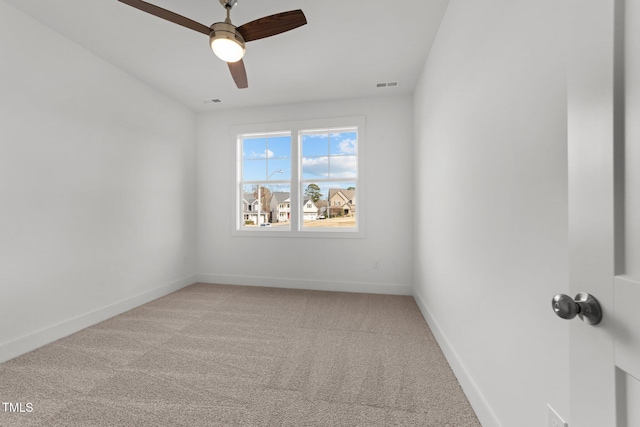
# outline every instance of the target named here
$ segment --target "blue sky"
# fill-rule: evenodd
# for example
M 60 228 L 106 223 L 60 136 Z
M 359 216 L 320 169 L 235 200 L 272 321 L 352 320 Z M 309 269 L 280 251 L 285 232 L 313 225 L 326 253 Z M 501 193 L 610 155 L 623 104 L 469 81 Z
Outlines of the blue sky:
M 290 181 L 291 177 L 291 136 L 272 136 L 268 137 L 264 137 L 244 138 L 243 143 L 243 181 L 265 181 L 270 176 L 269 180 L 283 180 Z M 281 170 L 282 173 L 276 172 Z
M 357 134 L 354 130 L 337 133 L 302 133 L 302 178 L 306 181 L 317 179 L 341 179 L 357 177 Z M 259 137 L 248 137 L 243 140 L 243 181 L 291 181 L 291 136 L 261 136 Z

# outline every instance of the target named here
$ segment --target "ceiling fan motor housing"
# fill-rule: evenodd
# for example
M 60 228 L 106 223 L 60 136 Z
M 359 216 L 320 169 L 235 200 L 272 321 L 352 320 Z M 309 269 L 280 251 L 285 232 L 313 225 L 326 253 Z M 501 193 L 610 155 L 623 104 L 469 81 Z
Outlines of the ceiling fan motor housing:
M 243 38 L 237 30 L 235 26 L 226 22 L 218 22 L 211 25 L 210 42 L 211 48 L 219 57 L 227 62 L 235 62 L 239 60 L 244 56 L 245 48 L 245 42 Z M 230 56 L 226 56 L 224 52 L 229 52 Z M 231 53 L 226 49 L 232 49 Z

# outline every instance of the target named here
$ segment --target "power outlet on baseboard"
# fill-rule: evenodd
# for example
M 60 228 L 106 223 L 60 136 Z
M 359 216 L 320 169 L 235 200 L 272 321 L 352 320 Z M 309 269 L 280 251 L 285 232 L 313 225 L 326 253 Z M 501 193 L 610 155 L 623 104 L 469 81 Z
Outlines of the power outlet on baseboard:
M 548 409 L 548 416 L 547 427 L 568 427 L 568 425 L 558 414 L 549 404 L 547 405 Z

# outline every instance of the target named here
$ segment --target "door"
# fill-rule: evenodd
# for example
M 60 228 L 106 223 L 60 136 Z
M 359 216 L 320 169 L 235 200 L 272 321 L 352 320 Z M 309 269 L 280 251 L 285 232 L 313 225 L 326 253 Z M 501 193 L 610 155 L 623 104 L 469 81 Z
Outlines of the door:
M 603 321 L 595 327 L 573 319 L 570 328 L 570 427 L 640 427 L 640 0 L 569 0 L 568 96 L 570 275 L 572 293 L 587 292 L 599 299 L 603 310 Z

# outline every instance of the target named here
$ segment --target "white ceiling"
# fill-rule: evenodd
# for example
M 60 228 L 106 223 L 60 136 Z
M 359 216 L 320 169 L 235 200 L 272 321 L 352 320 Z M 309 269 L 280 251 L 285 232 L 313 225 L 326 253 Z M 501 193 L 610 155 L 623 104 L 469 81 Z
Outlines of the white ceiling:
M 416 84 L 445 9 L 448 0 L 407 0 L 403 1 L 375 0 L 239 0 L 231 15 L 233 23 L 238 26 L 264 16 L 295 9 L 302 9 L 309 24 L 294 30 L 268 38 L 247 43 L 247 52 L 244 59 L 249 83 L 249 89 L 237 89 L 226 65 L 210 51 L 207 36 L 158 18 L 114 0 L 3 0 L 113 64 L 195 111 L 209 111 L 250 106 L 296 103 L 318 100 L 364 97 L 412 93 Z M 226 12 L 218 0 L 146 0 L 149 2 L 207 25 L 224 20 Z M 397 88 L 376 88 L 377 82 L 400 82 Z M 222 100 L 220 104 L 204 103 L 214 98 Z

